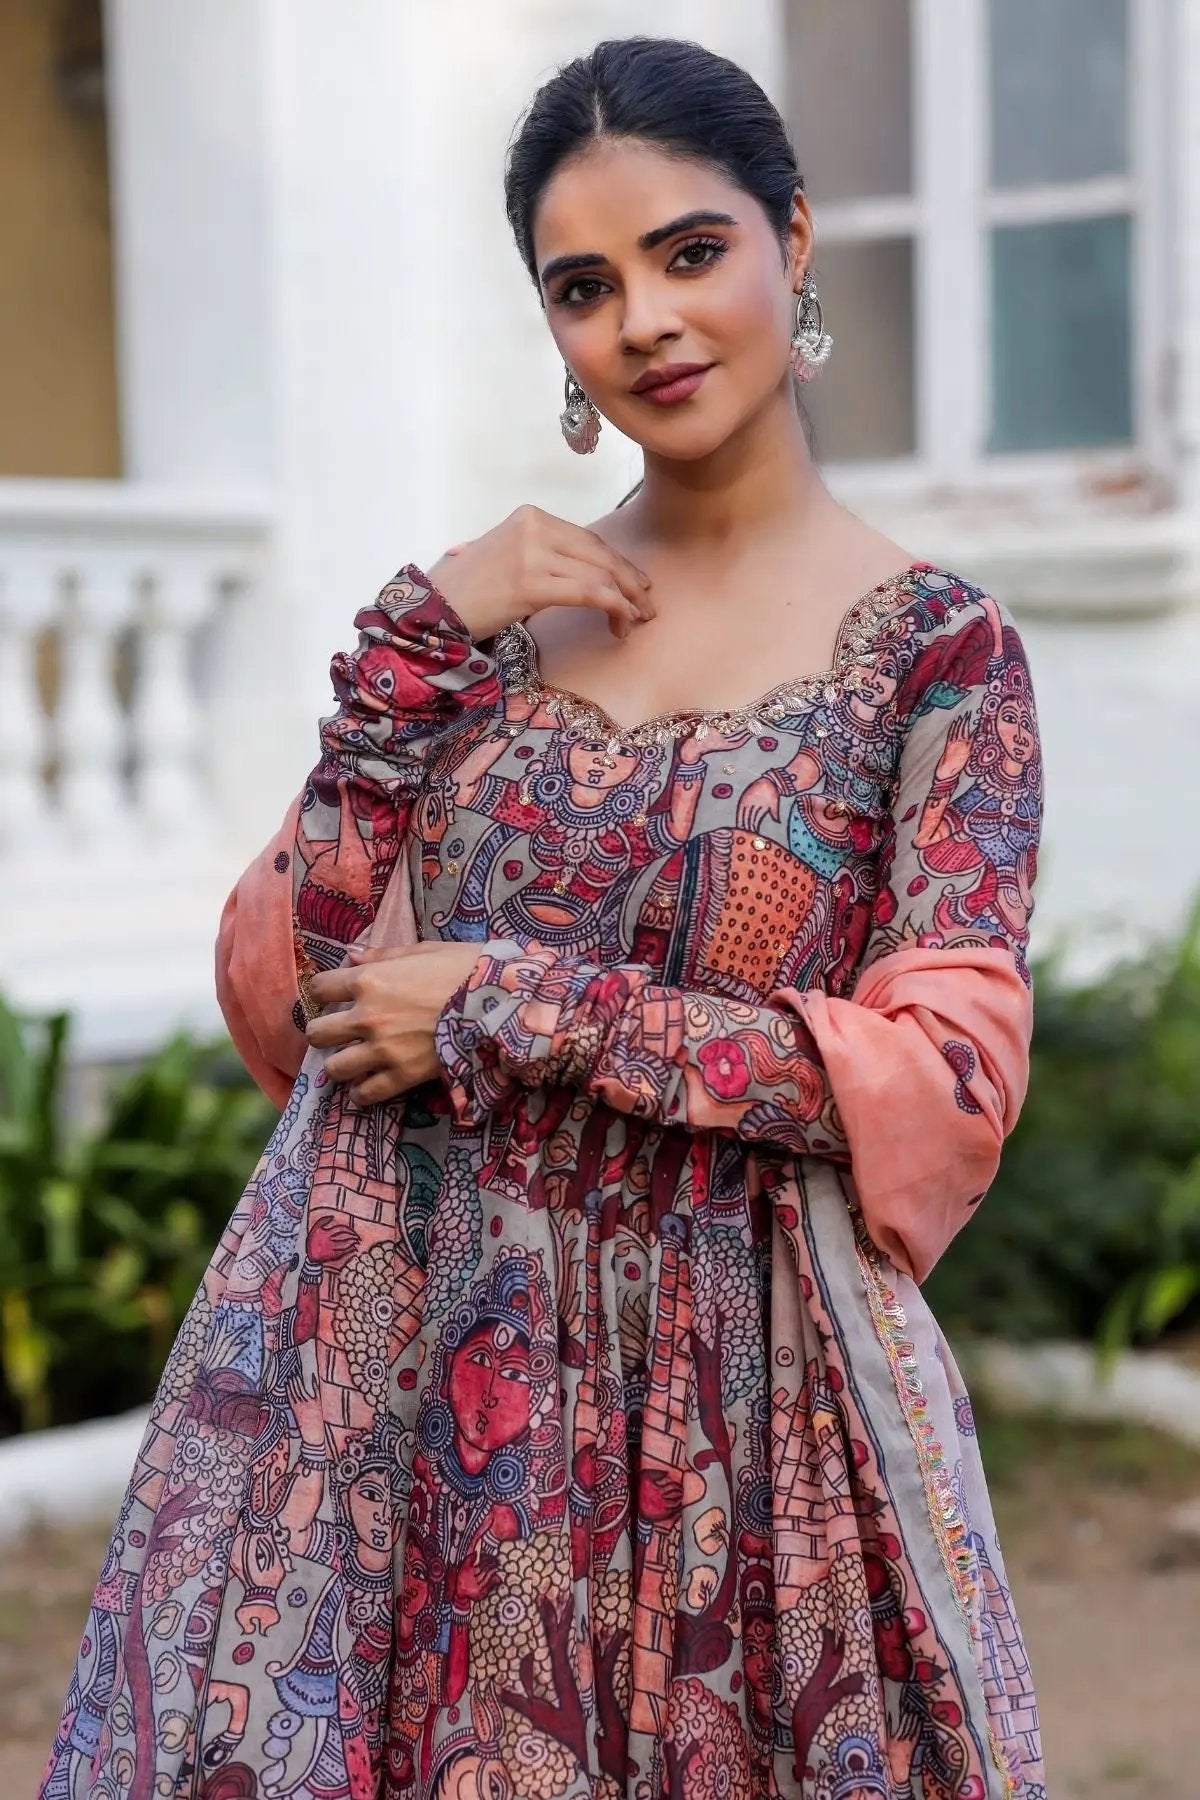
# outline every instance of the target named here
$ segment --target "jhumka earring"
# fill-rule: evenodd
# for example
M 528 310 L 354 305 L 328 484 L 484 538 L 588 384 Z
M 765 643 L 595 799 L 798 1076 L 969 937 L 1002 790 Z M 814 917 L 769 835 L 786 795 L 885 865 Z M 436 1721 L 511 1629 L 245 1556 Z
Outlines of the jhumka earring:
M 811 272 L 806 272 L 797 298 L 795 328 L 791 341 L 791 362 L 796 378 L 803 383 L 814 379 L 829 358 L 832 348 L 832 339 L 824 328 L 823 310 Z
M 601 416 L 568 367 L 565 382 L 565 405 L 560 417 L 562 433 L 569 447 L 576 453 L 581 455 L 593 453 L 597 445 L 601 428 Z

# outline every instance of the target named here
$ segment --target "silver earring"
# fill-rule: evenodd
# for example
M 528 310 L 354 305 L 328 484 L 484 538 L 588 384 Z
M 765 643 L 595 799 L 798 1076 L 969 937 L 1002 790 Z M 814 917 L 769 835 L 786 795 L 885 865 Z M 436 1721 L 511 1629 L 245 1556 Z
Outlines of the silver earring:
M 797 380 L 804 382 L 813 380 L 829 358 L 832 348 L 832 339 L 824 328 L 823 310 L 811 272 L 806 272 L 796 302 L 795 328 L 791 341 L 791 364 Z
M 596 449 L 601 429 L 601 416 L 568 367 L 565 382 L 565 405 L 560 417 L 562 433 L 569 447 L 579 455 L 591 454 Z

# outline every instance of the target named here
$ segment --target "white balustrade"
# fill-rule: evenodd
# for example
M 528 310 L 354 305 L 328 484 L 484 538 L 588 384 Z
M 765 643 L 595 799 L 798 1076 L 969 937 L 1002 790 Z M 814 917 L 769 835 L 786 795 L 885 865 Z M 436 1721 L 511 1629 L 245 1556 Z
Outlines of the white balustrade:
M 268 576 L 271 533 L 267 508 L 254 500 L 219 503 L 123 483 L 0 481 L 0 992 L 32 1012 L 65 1005 L 76 1015 L 77 1052 L 91 1057 L 150 1049 L 174 1024 L 218 1025 L 212 990 L 212 946 L 223 898 L 238 870 L 275 823 L 287 796 L 269 756 L 275 743 L 292 741 L 289 684 L 266 673 L 280 650 L 276 596 Z
M 262 511 L 176 502 L 119 484 L 0 482 L 0 872 L 25 852 L 55 845 L 100 856 L 207 834 L 220 807 L 206 713 L 211 697 L 198 679 L 197 636 L 227 614 L 229 597 L 242 606 L 254 603 L 267 527 Z

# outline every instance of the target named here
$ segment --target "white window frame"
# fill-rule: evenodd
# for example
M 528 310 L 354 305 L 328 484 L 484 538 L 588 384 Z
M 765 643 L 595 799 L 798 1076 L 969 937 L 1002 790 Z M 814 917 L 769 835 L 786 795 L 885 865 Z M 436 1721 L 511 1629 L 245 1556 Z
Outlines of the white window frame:
M 827 204 L 814 194 L 817 274 L 823 245 L 910 237 L 913 245 L 915 453 L 906 457 L 829 463 L 828 473 L 843 492 L 956 494 L 1012 488 L 1066 501 L 1090 486 L 1171 473 L 1164 208 L 1169 135 L 1168 5 L 1165 0 L 1130 0 L 1130 173 L 1125 176 L 1007 190 L 989 188 L 990 123 L 986 0 L 912 0 L 913 194 Z M 989 232 L 993 226 L 1100 216 L 1126 210 L 1132 219 L 1132 331 L 1133 435 L 1129 444 L 1035 452 L 992 452 L 986 446 L 990 414 Z M 837 320 L 827 319 L 836 344 Z

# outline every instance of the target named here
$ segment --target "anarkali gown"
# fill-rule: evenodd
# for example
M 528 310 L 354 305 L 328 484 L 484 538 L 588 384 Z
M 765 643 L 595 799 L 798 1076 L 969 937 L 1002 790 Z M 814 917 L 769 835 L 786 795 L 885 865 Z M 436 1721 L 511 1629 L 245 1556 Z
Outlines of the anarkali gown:
M 540 677 L 534 640 L 519 623 L 478 644 L 427 576 L 408 565 L 357 618 L 358 650 L 333 659 L 338 709 L 321 723 L 321 758 L 282 828 L 229 896 L 217 949 L 218 990 L 235 1043 L 283 1112 L 177 1337 L 99 1581 L 41 1793 L 44 1800 L 188 1795 L 193 1800 L 517 1800 L 986 1799 L 1045 1796 L 1036 1705 L 961 1376 L 917 1286 L 983 1197 L 1024 1094 L 1032 1011 L 1026 945 L 1041 807 L 1041 765 L 1027 660 L 1008 612 L 966 581 L 919 562 L 854 604 L 829 671 L 786 681 L 738 712 L 670 714 L 631 730 Z M 384 942 L 437 938 L 479 943 L 477 964 L 437 1021 L 440 1078 L 393 1102 L 356 1108 L 305 1041 L 306 979 L 375 925 Z

